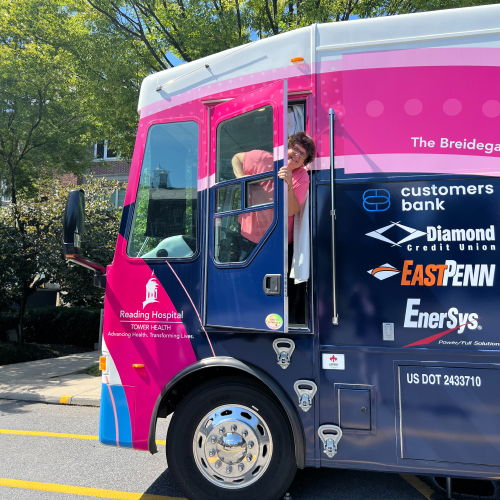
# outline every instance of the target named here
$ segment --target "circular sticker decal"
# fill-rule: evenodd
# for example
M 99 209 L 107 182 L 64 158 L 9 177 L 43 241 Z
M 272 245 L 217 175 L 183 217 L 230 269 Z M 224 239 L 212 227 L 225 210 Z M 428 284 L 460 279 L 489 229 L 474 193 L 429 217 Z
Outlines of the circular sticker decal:
M 277 314 L 269 314 L 266 318 L 265 322 L 266 322 L 267 327 L 274 330 L 278 329 L 283 325 L 283 321 L 281 317 Z

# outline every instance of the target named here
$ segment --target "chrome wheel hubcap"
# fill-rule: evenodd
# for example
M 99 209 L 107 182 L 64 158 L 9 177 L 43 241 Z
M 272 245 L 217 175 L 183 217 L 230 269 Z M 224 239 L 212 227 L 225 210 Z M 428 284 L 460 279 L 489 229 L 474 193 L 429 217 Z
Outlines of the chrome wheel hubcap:
M 196 463 L 202 474 L 211 482 L 221 487 L 234 489 L 246 487 L 256 481 L 264 472 L 269 464 L 272 454 L 272 439 L 267 424 L 253 409 L 237 405 L 225 405 L 215 409 L 207 414 L 200 422 L 195 431 L 193 446 L 193 452 Z

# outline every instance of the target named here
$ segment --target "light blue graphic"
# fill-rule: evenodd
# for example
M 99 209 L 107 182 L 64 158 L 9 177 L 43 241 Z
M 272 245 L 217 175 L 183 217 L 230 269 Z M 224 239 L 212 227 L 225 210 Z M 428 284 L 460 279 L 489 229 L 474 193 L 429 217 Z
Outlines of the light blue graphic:
M 378 212 L 387 211 L 391 205 L 390 200 L 390 193 L 385 189 L 368 189 L 363 194 L 363 205 L 364 209 L 370 212 Z
M 116 446 L 133 448 L 131 428 L 131 420 L 124 387 L 120 385 L 111 385 L 111 386 L 102 383 L 99 432 L 99 441 L 104 444 Z M 118 433 L 115 426 L 118 425 Z

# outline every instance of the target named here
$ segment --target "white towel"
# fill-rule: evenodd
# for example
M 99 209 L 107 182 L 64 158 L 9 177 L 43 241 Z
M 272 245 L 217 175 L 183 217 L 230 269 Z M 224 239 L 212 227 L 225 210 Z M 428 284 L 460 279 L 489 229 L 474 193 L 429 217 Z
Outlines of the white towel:
M 308 281 L 309 277 L 310 259 L 309 216 L 309 205 L 308 194 L 299 213 L 295 214 L 293 232 L 294 236 L 293 243 L 293 252 L 292 265 L 290 273 L 290 278 L 294 279 L 294 283 L 296 284 Z

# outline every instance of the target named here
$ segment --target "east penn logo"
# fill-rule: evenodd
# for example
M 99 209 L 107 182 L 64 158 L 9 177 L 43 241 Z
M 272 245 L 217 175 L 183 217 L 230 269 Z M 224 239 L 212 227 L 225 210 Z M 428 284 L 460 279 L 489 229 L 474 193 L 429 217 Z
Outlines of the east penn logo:
M 401 278 L 401 285 L 406 286 L 451 286 L 455 287 L 470 286 L 474 287 L 493 286 L 496 266 L 495 264 L 459 264 L 454 260 L 446 260 L 444 264 L 430 264 L 426 265 L 418 264 L 414 265 L 414 260 L 405 260 Z
M 389 225 L 381 228 L 366 234 L 368 236 L 388 243 L 392 246 L 401 246 L 401 244 L 405 243 L 419 237 L 424 236 L 428 233 L 400 224 L 400 222 L 393 222 Z M 402 230 L 408 233 L 408 235 L 400 240 L 396 242 L 388 238 L 382 234 L 395 227 L 397 227 Z
M 363 206 L 366 211 L 373 212 L 378 212 L 387 211 L 391 205 L 390 198 L 390 193 L 385 189 L 368 189 L 363 194 Z
M 402 272 L 398 270 L 391 265 L 387 263 L 375 268 L 370 270 L 367 272 L 379 280 L 384 280 L 388 278 L 396 275 Z

